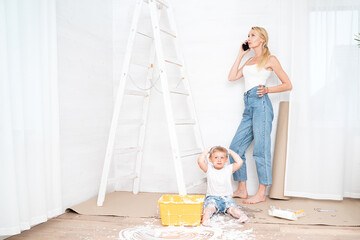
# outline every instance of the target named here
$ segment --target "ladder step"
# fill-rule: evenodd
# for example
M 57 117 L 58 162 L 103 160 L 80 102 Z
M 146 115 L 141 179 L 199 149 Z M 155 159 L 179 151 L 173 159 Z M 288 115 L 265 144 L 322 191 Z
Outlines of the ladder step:
M 114 148 L 114 153 L 119 154 L 126 154 L 130 153 L 139 152 L 141 149 L 138 147 L 127 147 L 125 148 Z
M 143 125 L 144 123 L 145 122 L 141 119 L 119 119 L 119 124 L 128 125 Z
M 155 1 L 162 5 L 168 8 L 169 6 L 167 2 L 163 0 L 157 0 Z
M 125 179 L 123 178 L 128 179 L 133 179 L 137 177 L 136 173 L 130 173 L 132 174 L 125 175 L 121 175 L 116 178 L 119 179 Z
M 168 57 L 168 58 L 164 60 L 165 62 L 176 65 L 180 67 L 184 67 L 183 66 L 180 62 L 179 60 L 171 58 Z
M 146 97 L 150 95 L 148 93 L 144 91 L 134 90 L 125 90 L 125 94 L 127 95 L 140 96 Z
M 176 34 L 174 33 L 170 30 L 164 29 L 165 28 L 160 28 L 160 31 L 174 38 L 176 38 Z M 150 34 L 139 31 L 137 31 L 138 34 L 146 37 L 152 39 L 153 39 L 155 38 L 151 35 Z
M 163 0 L 153 0 L 160 4 L 168 8 L 170 6 Z M 144 2 L 149 3 L 150 0 L 144 0 Z
M 134 61 L 135 62 L 131 62 L 132 65 L 134 65 L 148 69 L 150 67 L 147 65 L 143 65 L 145 64 L 138 63 Z
M 176 119 L 175 122 L 176 125 L 195 125 L 196 123 L 194 119 Z
M 119 176 L 111 178 L 109 178 L 107 183 L 108 185 L 115 184 L 121 179 L 134 179 L 138 177 L 136 174 L 137 173 L 131 173 L 131 174 Z
M 198 148 L 194 149 L 187 150 L 180 152 L 180 157 L 183 158 L 190 156 L 197 155 L 202 153 L 202 149 Z
M 190 94 L 184 89 L 174 89 L 170 91 L 171 93 L 183 95 L 190 96 Z
M 171 31 L 172 30 L 168 30 L 166 29 L 160 28 L 160 31 L 174 38 L 176 38 L 176 34 Z

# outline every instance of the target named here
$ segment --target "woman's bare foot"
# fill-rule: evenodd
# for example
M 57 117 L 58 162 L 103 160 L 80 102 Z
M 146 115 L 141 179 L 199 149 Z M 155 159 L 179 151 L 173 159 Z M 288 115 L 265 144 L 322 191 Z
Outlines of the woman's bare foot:
M 234 193 L 233 191 L 233 197 L 237 198 L 246 199 L 248 198 L 248 194 L 246 186 L 246 181 L 239 181 L 238 188 Z
M 247 204 L 255 204 L 257 203 L 266 201 L 266 197 L 267 196 L 263 195 L 264 196 L 256 194 L 250 198 L 243 201 L 242 202 L 242 203 Z
M 266 185 L 259 184 L 259 188 L 256 194 L 250 198 L 246 200 L 242 201 L 245 204 L 255 204 L 257 203 L 266 201 Z
M 233 193 L 233 197 L 236 198 L 246 199 L 248 198 L 248 194 L 247 191 L 243 191 L 237 190 L 234 192 Z

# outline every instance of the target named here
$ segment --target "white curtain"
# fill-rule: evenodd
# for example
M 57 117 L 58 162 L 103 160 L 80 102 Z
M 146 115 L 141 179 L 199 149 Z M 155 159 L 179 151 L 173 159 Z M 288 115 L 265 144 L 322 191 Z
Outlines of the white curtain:
M 287 165 L 285 187 L 285 195 L 321 199 L 329 199 L 340 200 L 344 197 L 360 198 L 360 49 L 354 39 L 356 34 L 360 33 L 360 1 L 354 0 L 339 0 L 335 1 L 321 0 L 293 1 L 291 10 L 294 14 L 291 20 L 292 28 L 292 75 L 293 88 L 290 99 L 289 131 Z
M 59 149 L 59 138 L 57 72 L 56 27 L 55 0 L 0 0 L 0 132 L 0 235 L 12 235 L 62 213 L 61 200 Z

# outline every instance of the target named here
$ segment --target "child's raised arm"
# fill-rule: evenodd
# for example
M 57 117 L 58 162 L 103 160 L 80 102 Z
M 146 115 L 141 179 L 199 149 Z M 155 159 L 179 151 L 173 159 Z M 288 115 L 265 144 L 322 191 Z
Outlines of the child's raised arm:
M 208 169 L 208 165 L 206 159 L 206 157 L 209 151 L 207 148 L 205 151 L 201 153 L 198 159 L 198 163 L 200 168 L 206 173 Z
M 232 172 L 234 172 L 238 170 L 242 166 L 243 162 L 243 161 L 239 155 L 235 152 L 230 149 L 228 149 L 228 151 L 231 156 L 234 160 Z

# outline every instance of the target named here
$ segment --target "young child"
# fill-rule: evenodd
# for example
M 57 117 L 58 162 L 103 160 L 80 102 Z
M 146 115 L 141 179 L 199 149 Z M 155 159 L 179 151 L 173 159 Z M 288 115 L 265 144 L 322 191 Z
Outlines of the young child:
M 248 217 L 239 209 L 238 209 L 236 204 L 232 197 L 233 193 L 231 179 L 232 173 L 238 170 L 243 165 L 243 161 L 238 154 L 231 150 L 220 146 L 216 146 L 208 150 L 204 151 L 198 158 L 198 163 L 200 167 L 207 175 L 207 191 L 203 209 L 202 225 L 210 226 L 210 218 L 215 213 L 222 212 L 225 214 L 229 214 L 238 219 L 240 223 L 245 223 L 249 221 Z M 233 164 L 226 165 L 229 153 L 235 161 Z M 209 163 L 207 163 L 206 158 L 209 152 Z

